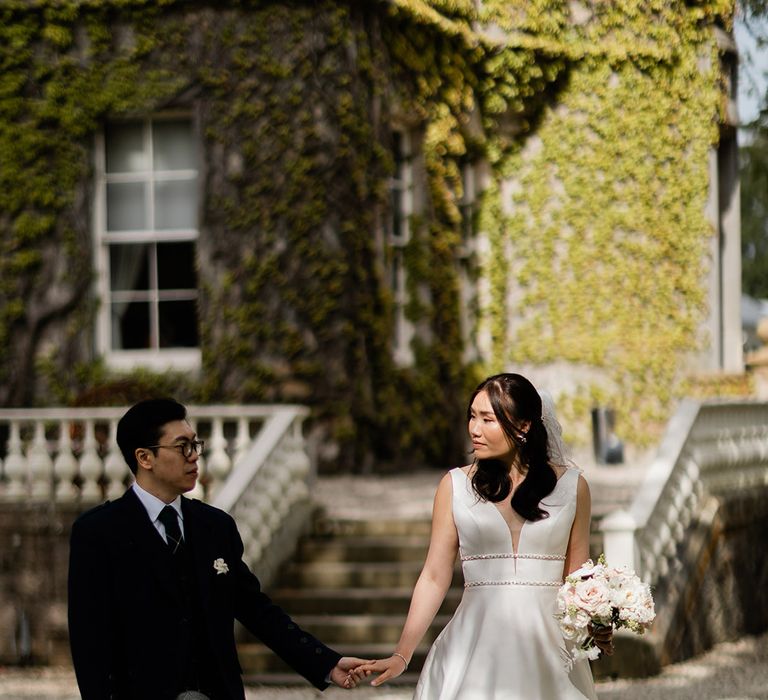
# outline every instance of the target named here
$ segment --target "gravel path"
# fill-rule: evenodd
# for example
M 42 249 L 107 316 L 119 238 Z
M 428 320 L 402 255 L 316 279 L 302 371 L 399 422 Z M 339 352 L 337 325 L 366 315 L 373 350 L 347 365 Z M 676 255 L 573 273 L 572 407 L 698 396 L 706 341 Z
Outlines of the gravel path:
M 599 700 L 768 700 L 768 632 L 758 637 L 746 637 L 736 642 L 720 644 L 704 655 L 688 661 L 666 667 L 660 676 L 643 680 L 623 680 L 598 683 Z M 77 700 L 78 696 L 71 669 L 39 669 L 25 670 L 0 667 L 0 697 L 4 700 Z M 320 698 L 324 700 L 411 700 L 412 688 L 378 688 L 362 687 L 352 692 L 332 688 L 323 693 L 303 686 L 291 688 L 252 688 L 247 691 L 247 700 L 310 700 Z

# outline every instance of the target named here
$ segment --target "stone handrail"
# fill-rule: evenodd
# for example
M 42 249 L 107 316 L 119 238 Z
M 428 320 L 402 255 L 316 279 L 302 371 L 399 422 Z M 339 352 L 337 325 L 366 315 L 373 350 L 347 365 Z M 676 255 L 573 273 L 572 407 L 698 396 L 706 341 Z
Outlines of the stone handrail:
M 197 486 L 189 495 L 209 502 L 231 513 L 236 519 L 242 535 L 248 563 L 252 565 L 264 561 L 270 571 L 278 566 L 280 555 L 275 549 L 290 551 L 292 544 L 285 537 L 295 537 L 310 513 L 309 490 L 312 472 L 302 433 L 302 422 L 308 414 L 308 408 L 292 405 L 211 405 L 188 407 L 189 422 L 207 446 L 198 463 L 199 477 Z M 126 408 L 101 407 L 87 408 L 0 409 L 0 431 L 6 432 L 5 445 L 0 439 L 0 503 L 44 503 L 86 508 L 103 500 L 118 498 L 131 481 L 132 476 L 115 442 L 116 425 Z
M 724 401 L 702 403 L 685 399 L 670 422 L 655 459 L 650 465 L 645 479 L 629 509 L 610 513 L 601 523 L 606 557 L 610 564 L 616 566 L 626 565 L 635 570 L 643 580 L 653 585 L 668 572 L 689 525 L 701 509 L 708 494 L 717 495 L 732 489 L 745 489 L 752 485 L 768 485 L 768 403 Z
M 305 450 L 301 424 L 308 411 L 293 407 L 284 409 L 277 408 L 242 459 L 236 465 L 230 476 L 217 492 L 212 500 L 213 505 L 229 512 L 236 520 L 245 547 L 245 560 L 254 566 L 258 563 L 259 576 L 263 584 L 268 585 L 282 562 L 292 551 L 296 541 L 311 514 L 310 486 L 313 476 L 310 460 Z

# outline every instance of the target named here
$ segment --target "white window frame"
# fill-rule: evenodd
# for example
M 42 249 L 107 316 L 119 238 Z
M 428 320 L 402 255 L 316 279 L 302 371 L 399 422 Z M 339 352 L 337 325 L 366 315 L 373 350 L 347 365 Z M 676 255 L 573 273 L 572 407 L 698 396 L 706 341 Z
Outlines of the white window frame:
M 479 291 L 476 283 L 472 278 L 471 269 L 478 251 L 478 232 L 476 226 L 477 202 L 479 187 L 479 174 L 475 165 L 470 163 L 464 163 L 461 167 L 461 181 L 462 191 L 456 202 L 461 215 L 461 243 L 458 249 L 459 267 L 459 319 L 463 348 L 463 359 L 466 364 L 479 359 L 479 354 L 473 318 L 477 318 L 476 313 L 470 313 L 479 309 Z
M 398 193 L 398 197 L 391 196 L 390 201 L 393 206 L 395 199 L 399 204 L 398 218 L 400 222 L 400 231 L 394 231 L 395 211 L 390 211 L 387 229 L 387 250 L 389 281 L 394 276 L 397 265 L 396 282 L 392 287 L 394 310 L 393 358 L 396 364 L 403 367 L 412 366 L 415 359 L 411 345 L 415 332 L 414 324 L 406 317 L 406 309 L 409 299 L 407 280 L 407 272 L 404 262 L 404 250 L 411 239 L 411 217 L 414 212 L 414 183 L 412 137 L 407 131 L 398 131 L 401 151 L 399 159 L 395 157 L 397 170 L 390 179 L 389 188 L 391 194 Z
M 202 362 L 201 348 L 157 348 L 118 350 L 112 348 L 111 302 L 109 248 L 112 243 L 158 243 L 180 241 L 196 241 L 199 234 L 198 228 L 182 229 L 107 232 L 107 182 L 131 181 L 139 175 L 147 177 L 144 181 L 151 183 L 156 174 L 153 170 L 151 124 L 167 120 L 189 119 L 189 115 L 184 113 L 164 113 L 140 119 L 124 120 L 133 123 L 140 122 L 143 127 L 143 136 L 149 159 L 149 171 L 128 175 L 106 173 L 106 142 L 104 129 L 97 131 L 95 139 L 95 194 L 93 224 L 93 256 L 96 275 L 95 292 L 100 302 L 96 324 L 96 350 L 110 368 L 125 371 L 141 367 L 159 371 L 171 370 L 188 371 L 200 370 Z M 178 177 L 199 177 L 199 169 L 171 171 Z M 154 199 L 154 188 L 149 186 L 149 213 L 153 215 Z M 152 315 L 153 332 L 157 333 L 157 318 Z M 157 293 L 156 285 L 149 293 Z M 150 298 L 151 302 L 157 303 L 157 298 Z

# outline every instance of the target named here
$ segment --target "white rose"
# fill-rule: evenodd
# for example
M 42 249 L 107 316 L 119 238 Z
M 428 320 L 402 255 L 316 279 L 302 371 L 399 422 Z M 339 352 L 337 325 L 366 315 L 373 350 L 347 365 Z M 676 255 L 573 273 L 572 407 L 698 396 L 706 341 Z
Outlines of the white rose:
M 603 618 L 610 617 L 611 609 L 611 601 L 608 588 L 603 581 L 596 579 L 586 579 L 576 585 L 574 595 L 574 604 L 581 609 L 585 611 L 591 617 L 599 617 Z

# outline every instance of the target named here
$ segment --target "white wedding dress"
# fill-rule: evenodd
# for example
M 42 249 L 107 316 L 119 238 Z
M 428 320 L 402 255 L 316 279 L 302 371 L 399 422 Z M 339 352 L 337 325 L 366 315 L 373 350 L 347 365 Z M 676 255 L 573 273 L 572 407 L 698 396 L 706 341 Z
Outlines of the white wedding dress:
M 549 513 L 549 518 L 523 524 L 515 552 L 512 532 L 500 510 L 493 504 L 477 497 L 465 472 L 458 468 L 451 471 L 453 486 L 453 514 L 459 537 L 459 548 L 465 582 L 464 594 L 454 616 L 435 641 L 429 653 L 416 688 L 413 700 L 597 700 L 588 661 L 577 661 L 569 672 L 566 668 L 567 655 L 565 643 L 554 615 L 556 594 L 562 579 L 565 556 L 576 508 L 576 493 L 580 470 L 569 469 L 560 477 L 553 491 L 539 505 Z

